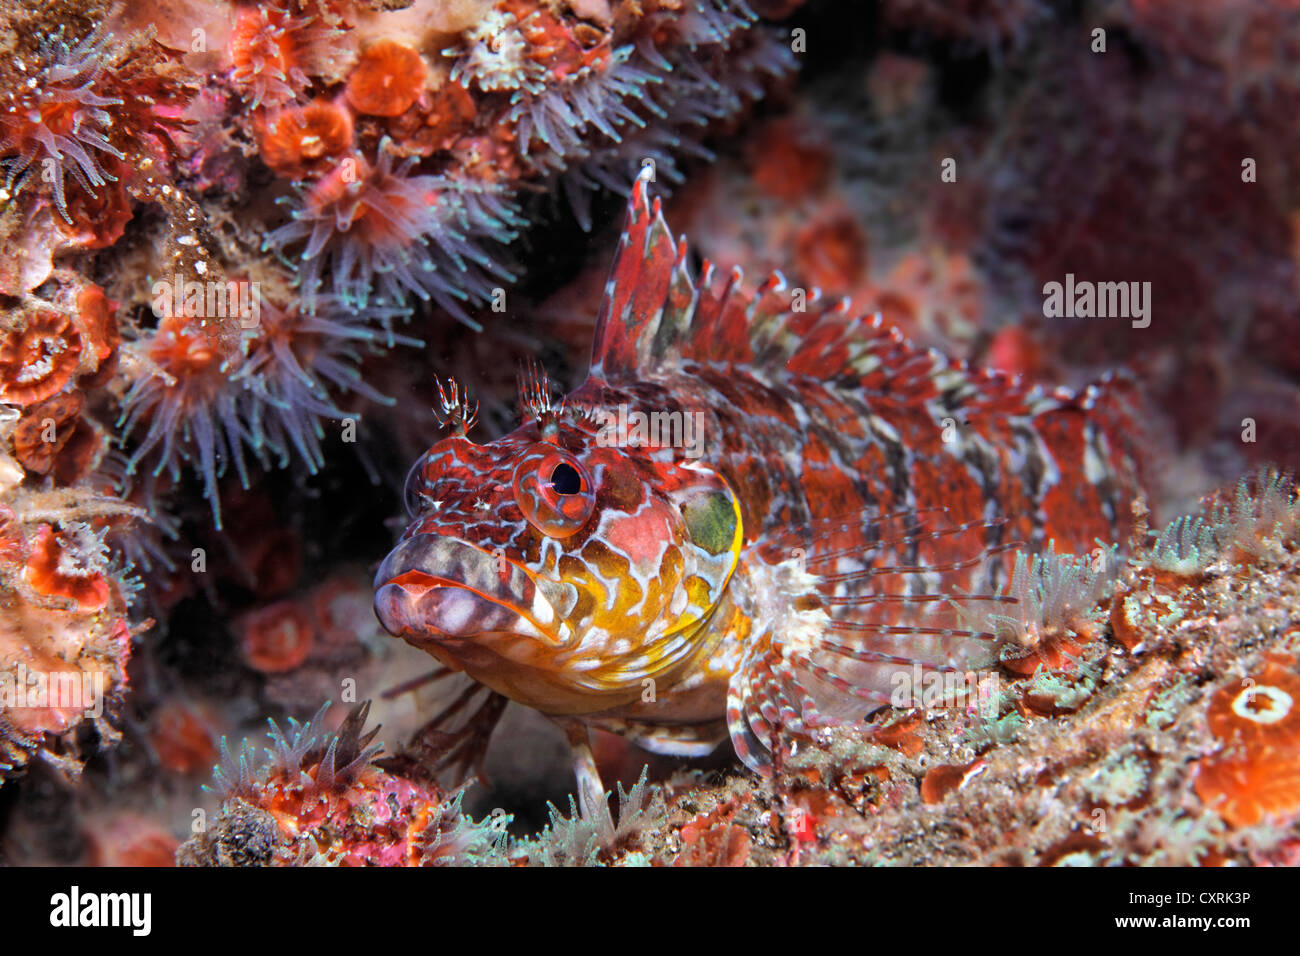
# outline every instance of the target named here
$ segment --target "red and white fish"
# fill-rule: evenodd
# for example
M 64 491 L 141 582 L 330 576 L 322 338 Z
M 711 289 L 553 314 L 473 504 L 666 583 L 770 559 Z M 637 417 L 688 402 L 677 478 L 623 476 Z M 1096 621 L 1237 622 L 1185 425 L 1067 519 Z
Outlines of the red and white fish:
M 776 735 L 862 718 L 889 700 L 895 674 L 915 668 L 964 672 L 991 660 L 993 635 L 972 629 L 951 598 L 991 589 L 1007 568 L 992 556 L 1011 542 L 1086 551 L 1099 539 L 1122 541 L 1137 475 L 1122 438 L 1128 423 L 1102 390 L 1045 392 L 920 351 L 874 317 L 853 316 L 848 305 L 790 289 L 778 274 L 746 293 L 739 270 L 720 276 L 707 262 L 698 281 L 688 269 L 686 241 L 674 242 L 644 177 L 636 184 L 599 316 L 589 377 L 577 391 L 553 405 L 544 378 L 532 374 L 522 387 L 526 420 L 514 432 L 484 445 L 467 438 L 473 415 L 454 388 L 443 404 L 451 431 L 416 463 L 406 488 L 413 521 L 377 573 L 375 610 L 386 629 L 494 692 L 483 710 L 494 718 L 509 697 L 564 725 L 576 751 L 581 790 L 600 793 L 585 735 L 591 726 L 619 732 L 657 753 L 705 754 L 727 737 L 749 767 L 762 771 Z

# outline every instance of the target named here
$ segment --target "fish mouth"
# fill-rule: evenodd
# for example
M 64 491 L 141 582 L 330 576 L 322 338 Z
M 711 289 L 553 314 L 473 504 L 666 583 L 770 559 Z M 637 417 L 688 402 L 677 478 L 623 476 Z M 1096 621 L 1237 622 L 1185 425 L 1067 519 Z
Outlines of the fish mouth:
M 504 634 L 541 639 L 556 645 L 561 640 L 554 632 L 557 622 L 552 606 L 540 593 L 526 571 L 514 563 L 467 542 L 443 535 L 423 533 L 402 541 L 385 559 L 376 573 L 374 610 L 383 627 L 390 633 L 426 650 L 430 644 L 444 646 L 490 634 Z

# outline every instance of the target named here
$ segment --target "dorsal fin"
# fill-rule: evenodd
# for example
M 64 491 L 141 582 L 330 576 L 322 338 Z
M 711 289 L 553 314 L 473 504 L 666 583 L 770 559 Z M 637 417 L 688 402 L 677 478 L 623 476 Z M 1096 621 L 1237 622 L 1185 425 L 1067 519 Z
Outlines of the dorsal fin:
M 661 201 L 648 194 L 652 171 L 647 166 L 638 177 L 631 192 L 624 229 L 605 288 L 594 339 L 591 377 L 612 383 L 640 380 L 658 371 L 670 370 L 684 360 L 745 366 L 752 374 L 778 370 L 860 389 L 900 405 L 927 402 L 944 393 L 969 416 L 1032 413 L 1074 402 L 1074 394 L 1028 391 L 1001 372 L 976 369 L 911 343 L 899 330 L 883 323 L 879 314 L 854 313 L 848 300 L 823 297 L 819 289 L 793 289 L 778 272 L 751 291 L 745 288 L 739 267 L 721 275 L 706 259 L 698 282 L 689 274 L 686 239 L 674 240 L 662 213 Z
M 634 378 L 660 364 L 665 355 L 676 352 L 678 341 L 690 324 L 696 300 L 696 288 L 685 266 L 686 242 L 675 243 L 664 220 L 659 198 L 650 199 L 648 185 L 652 174 L 650 167 L 645 167 L 633 186 L 622 236 L 612 264 L 596 326 L 592 360 L 592 376 L 612 381 Z
M 778 272 L 751 291 L 745 288 L 739 267 L 721 275 L 706 260 L 698 282 L 689 274 L 686 239 L 674 240 L 662 213 L 661 201 L 649 195 L 650 171 L 647 166 L 632 188 L 623 234 L 613 261 L 595 330 L 591 375 L 607 382 L 638 380 L 656 371 L 674 368 L 684 359 L 747 366 L 751 371 L 778 370 L 852 383 L 905 401 L 929 398 L 969 373 L 950 365 L 942 355 L 917 348 L 875 316 L 854 314 L 846 300 L 824 298 L 818 289 L 793 289 Z M 976 375 L 985 402 L 1004 391 L 985 376 Z

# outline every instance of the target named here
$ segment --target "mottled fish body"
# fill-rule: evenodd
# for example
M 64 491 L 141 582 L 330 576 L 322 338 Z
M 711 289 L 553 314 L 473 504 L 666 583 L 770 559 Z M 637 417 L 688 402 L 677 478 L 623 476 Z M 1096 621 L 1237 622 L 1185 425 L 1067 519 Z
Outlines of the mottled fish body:
M 917 349 L 875 317 L 855 316 L 846 304 L 788 288 L 778 275 L 746 293 L 739 273 L 690 275 L 685 241 L 674 242 L 643 177 L 635 187 L 597 325 L 590 377 L 556 406 L 543 378 L 533 375 L 523 389 L 526 420 L 515 432 L 482 446 L 467 439 L 468 414 L 458 394 L 444 403 L 453 431 L 417 462 L 407 487 L 414 520 L 376 575 L 376 610 L 385 628 L 495 692 L 559 720 L 579 745 L 583 726 L 615 730 L 658 752 L 706 753 L 728 734 L 745 763 L 762 770 L 775 735 L 862 717 L 888 701 L 898 674 L 915 668 L 960 672 L 987 665 L 996 652 L 994 636 L 972 627 L 953 599 L 988 592 L 1006 577 L 1006 548 L 1090 551 L 1101 541 L 1123 541 L 1137 480 L 1122 403 L 1101 388 L 1048 392 Z

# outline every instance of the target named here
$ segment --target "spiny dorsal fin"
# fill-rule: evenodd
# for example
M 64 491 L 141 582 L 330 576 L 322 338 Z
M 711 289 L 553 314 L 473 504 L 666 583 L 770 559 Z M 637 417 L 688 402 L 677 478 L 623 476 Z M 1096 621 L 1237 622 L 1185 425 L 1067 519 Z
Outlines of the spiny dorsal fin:
M 631 194 L 624 230 L 612 265 L 596 326 L 592 362 L 592 376 L 612 381 L 634 377 L 660 364 L 665 356 L 676 351 L 677 342 L 691 323 L 697 292 L 685 266 L 686 242 L 675 243 L 663 218 L 660 199 L 651 200 L 648 189 L 651 173 L 648 166 L 638 177 Z
M 851 383 L 905 402 L 930 399 L 953 380 L 967 377 L 965 369 L 952 369 L 944 356 L 916 348 L 896 330 L 882 324 L 878 316 L 854 314 L 847 300 L 823 298 L 819 290 L 792 289 L 780 273 L 774 273 L 754 290 L 745 289 L 740 268 L 721 274 L 706 260 L 697 282 L 689 272 L 685 239 L 674 240 L 662 213 L 661 201 L 649 195 L 649 167 L 638 178 L 631 192 L 624 229 L 607 281 L 594 339 L 591 376 L 611 382 L 638 380 L 651 373 L 676 367 L 683 360 L 748 366 L 751 371 L 778 370 Z M 1009 391 L 978 373 L 977 404 L 997 404 Z
M 1026 389 L 1001 372 L 973 368 L 917 346 L 875 314 L 855 313 L 847 300 L 823 297 L 819 289 L 794 289 L 776 272 L 754 290 L 745 289 L 739 267 L 721 274 L 706 259 L 698 281 L 689 274 L 686 239 L 674 240 L 662 213 L 661 201 L 649 195 L 650 167 L 645 168 L 632 188 L 624 230 L 609 274 L 595 332 L 591 375 L 607 382 L 633 381 L 677 367 L 683 360 L 743 366 L 751 373 L 775 372 L 807 376 L 861 390 L 893 405 L 921 405 L 947 394 L 947 404 L 960 409 L 966 421 L 996 422 L 1002 415 L 1031 415 L 1076 404 L 1079 397 L 1063 389 L 1050 393 Z

